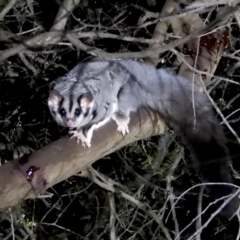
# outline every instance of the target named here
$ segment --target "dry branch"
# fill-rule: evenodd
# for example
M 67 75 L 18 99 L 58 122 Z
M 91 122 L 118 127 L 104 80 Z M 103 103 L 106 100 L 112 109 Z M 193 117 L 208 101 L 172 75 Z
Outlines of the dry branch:
M 81 145 L 76 143 L 75 139 L 69 140 L 69 137 L 65 137 L 54 142 L 47 146 L 38 150 L 29 156 L 26 164 L 20 164 L 21 160 L 17 159 L 7 163 L 0 168 L 0 211 L 7 207 L 12 206 L 28 198 L 36 198 L 48 188 L 64 180 L 77 173 L 85 170 L 90 165 L 99 159 L 134 141 L 149 137 L 154 135 L 158 135 L 164 132 L 166 128 L 159 119 L 158 115 L 142 109 L 140 111 L 132 115 L 130 125 L 130 133 L 124 137 L 120 133 L 116 131 L 116 126 L 114 122 L 111 122 L 94 133 L 92 144 L 92 147 L 88 149 L 84 149 Z M 27 181 L 27 176 L 31 168 L 39 169 L 32 173 L 32 181 Z
M 124 59 L 141 58 L 148 57 L 154 55 L 159 54 L 172 49 L 188 41 L 201 35 L 206 34 L 212 31 L 216 31 L 217 28 L 222 28 L 221 23 L 234 14 L 235 12 L 239 10 L 240 6 L 235 7 L 225 7 L 223 13 L 218 16 L 218 18 L 209 24 L 203 27 L 180 39 L 173 41 L 166 45 L 138 52 L 113 53 L 107 53 L 100 49 L 88 46 L 80 41 L 77 43 L 81 45 L 76 45 L 76 46 L 90 54 L 94 55 L 98 55 L 100 57 L 108 59 Z M 0 51 L 0 63 L 8 58 L 26 50 L 26 49 L 37 46 L 41 47 L 50 45 L 55 44 L 66 37 L 64 32 L 59 32 L 51 31 L 53 32 L 43 33 L 38 35 L 30 38 L 15 46 L 6 50 Z M 69 31 L 68 35 L 72 33 Z M 76 36 L 75 34 L 72 35 Z
M 8 3 L 3 9 L 0 13 L 0 21 L 2 21 L 4 17 L 11 9 L 17 1 L 15 0 L 10 0 Z
M 55 19 L 53 26 L 51 27 L 51 31 L 59 31 L 64 30 L 69 16 L 77 5 L 79 4 L 80 0 L 64 0 L 62 4 L 59 9 L 58 13 Z

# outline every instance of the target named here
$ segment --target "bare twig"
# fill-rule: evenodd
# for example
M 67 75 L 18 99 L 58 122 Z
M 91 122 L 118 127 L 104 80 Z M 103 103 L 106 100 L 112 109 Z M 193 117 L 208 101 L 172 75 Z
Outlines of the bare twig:
M 197 211 L 199 218 L 196 219 L 196 230 L 200 229 L 202 226 L 202 221 L 201 217 L 202 211 L 202 200 L 204 189 L 204 187 L 200 187 L 198 199 L 198 206 Z M 196 236 L 196 240 L 201 240 L 201 232 Z
M 11 9 L 13 7 L 17 0 L 10 0 L 8 3 L 3 9 L 0 14 L 0 21 L 2 21 L 5 16 Z
M 158 217 L 152 209 L 147 205 L 138 200 L 132 196 L 120 190 L 115 189 L 110 183 L 106 181 L 104 182 L 100 181 L 96 176 L 95 172 L 97 171 L 92 168 L 89 168 L 89 175 L 92 181 L 108 191 L 112 192 L 127 200 L 138 207 L 140 209 L 144 211 L 150 215 L 155 221 L 157 223 L 158 223 L 162 230 L 168 240 L 172 240 L 167 228 L 164 225 L 162 219 Z
M 236 185 L 228 183 L 200 183 L 202 184 L 197 184 L 193 186 L 185 191 L 178 197 L 176 202 L 174 204 L 174 208 L 180 199 L 182 199 L 185 194 L 197 187 L 211 186 L 218 185 L 225 185 L 234 187 L 238 189 L 234 194 L 231 194 L 227 196 L 223 196 L 222 198 L 217 199 L 213 202 L 208 205 L 204 210 L 200 212 L 200 215 L 199 214 L 186 226 L 181 231 L 177 237 L 179 237 L 188 227 L 192 225 L 192 223 L 198 219 L 199 217 L 204 214 L 211 205 L 213 205 L 222 200 L 225 199 L 225 200 L 219 208 L 213 213 L 209 219 L 208 218 L 207 225 L 205 222 L 204 226 L 203 226 L 194 233 L 194 236 L 196 236 L 201 232 L 203 228 L 205 228 L 214 217 L 221 212 L 222 209 L 233 199 L 238 196 L 240 192 L 240 188 Z M 171 210 L 169 213 L 170 214 Z M 171 209 L 172 211 L 172 208 Z
M 20 53 L 18 54 L 20 58 L 26 67 L 33 72 L 34 75 L 37 75 L 38 73 L 37 69 L 27 60 L 23 53 Z
M 215 6 L 221 4 L 227 4 L 231 1 L 227 0 L 209 0 L 205 1 L 207 0 L 203 1 L 202 0 L 200 1 L 196 1 L 192 3 L 191 3 L 184 8 L 188 9 L 201 8 L 207 8 L 211 6 Z
M 208 220 L 204 223 L 200 229 L 196 229 L 198 230 L 187 239 L 188 240 L 193 240 L 196 236 L 200 234 L 204 228 L 208 226 L 209 224 L 218 213 L 222 211 L 221 210 L 234 198 L 237 197 L 240 193 L 240 189 L 238 189 L 235 193 L 230 196 L 221 206 L 218 210 L 213 213 Z
M 110 206 L 110 240 L 116 240 L 116 231 L 115 226 L 116 216 L 116 212 L 115 201 L 113 193 L 108 193 L 109 200 Z
M 54 21 L 53 26 L 52 26 L 50 31 L 61 31 L 65 29 L 65 26 L 67 22 L 69 16 L 77 5 L 79 4 L 80 0 L 64 0 L 62 4 L 59 9 L 58 13 Z
M 12 213 L 12 209 L 10 207 L 9 210 L 11 221 L 11 225 L 12 235 L 12 239 L 15 240 L 15 232 L 14 225 L 14 221 Z
M 179 163 L 182 158 L 182 152 L 180 152 L 175 158 L 175 160 L 173 164 L 172 165 L 171 169 L 170 169 L 166 178 L 167 182 L 167 186 L 166 188 L 168 192 L 169 195 L 168 198 L 169 199 L 172 210 L 173 219 L 175 228 L 175 238 L 176 240 L 180 240 L 179 235 L 179 226 L 176 213 L 174 206 L 174 202 L 175 196 L 172 191 L 171 183 L 173 174 Z
M 217 112 L 223 120 L 223 121 L 235 137 L 238 143 L 240 144 L 240 139 L 238 135 L 234 129 L 233 129 L 224 116 L 221 111 L 216 104 L 209 94 L 201 77 L 200 76 L 200 81 L 203 89 L 204 91 L 211 103 L 213 105 Z

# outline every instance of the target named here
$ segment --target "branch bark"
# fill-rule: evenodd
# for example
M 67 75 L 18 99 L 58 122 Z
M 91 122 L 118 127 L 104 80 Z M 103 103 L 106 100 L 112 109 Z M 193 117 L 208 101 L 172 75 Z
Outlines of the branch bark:
M 235 7 L 225 7 L 224 12 L 215 20 L 209 24 L 203 27 L 180 39 L 173 41 L 167 45 L 159 46 L 155 48 L 137 52 L 110 53 L 105 52 L 102 50 L 97 48 L 91 47 L 85 44 L 80 41 L 77 42 L 81 46 L 80 48 L 90 54 L 95 55 L 108 59 L 126 59 L 141 58 L 148 57 L 154 55 L 159 54 L 172 49 L 190 40 L 199 36 L 207 33 L 213 31 L 220 26 L 222 22 L 232 16 L 235 12 L 239 10 L 240 6 Z M 8 58 L 26 50 L 26 49 L 37 46 L 41 47 L 50 45 L 55 44 L 65 37 L 65 32 L 53 32 L 43 33 L 36 36 L 32 37 L 13 47 L 2 51 L 0 51 L 0 63 L 4 61 Z M 79 47 L 79 45 L 74 46 Z
M 132 115 L 130 125 L 130 133 L 123 137 L 120 133 L 116 131 L 116 124 L 112 121 L 94 133 L 92 143 L 92 147 L 88 149 L 84 149 L 82 146 L 77 144 L 75 139 L 71 139 L 67 136 L 52 143 L 36 151 L 26 158 L 13 160 L 0 167 L 0 211 L 7 207 L 15 205 L 28 198 L 36 198 L 48 188 L 64 180 L 77 173 L 85 170 L 93 163 L 97 160 L 132 142 L 152 136 L 164 133 L 166 128 L 165 124 L 159 121 L 159 116 L 155 113 L 142 109 Z M 26 164 L 22 164 L 23 160 L 27 160 Z
M 52 26 L 50 31 L 59 31 L 64 30 L 69 16 L 77 5 L 79 4 L 80 0 L 64 0 L 62 4 L 59 9 L 58 13 L 55 19 L 53 26 Z

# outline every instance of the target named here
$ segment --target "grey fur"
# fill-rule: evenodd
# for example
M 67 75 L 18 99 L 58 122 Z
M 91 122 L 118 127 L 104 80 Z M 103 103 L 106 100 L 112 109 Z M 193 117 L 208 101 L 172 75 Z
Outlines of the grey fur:
M 223 132 L 219 123 L 205 95 L 195 90 L 193 95 L 193 86 L 191 82 L 179 76 L 177 76 L 163 69 L 157 70 L 152 66 L 130 60 L 112 61 L 107 61 L 97 60 L 89 63 L 79 64 L 64 77 L 60 78 L 57 82 L 54 89 L 61 95 L 66 106 L 69 104 L 69 98 L 71 97 L 75 106 L 79 107 L 79 96 L 85 93 L 90 92 L 93 97 L 93 101 L 89 107 L 83 111 L 81 115 L 75 119 L 72 112 L 67 112 L 66 119 L 73 119 L 77 123 L 72 127 L 78 127 L 77 131 L 70 131 L 84 144 L 91 147 L 91 139 L 94 129 L 105 124 L 111 118 L 115 120 L 118 126 L 118 130 L 124 134 L 128 132 L 128 125 L 130 118 L 130 112 L 136 111 L 140 107 L 146 107 L 158 112 L 170 127 L 172 127 L 181 137 L 183 141 L 190 150 L 194 160 L 205 163 L 199 166 L 197 170 L 200 171 L 201 179 L 205 182 L 222 182 L 233 183 L 230 172 L 228 151 L 225 145 Z M 221 186 L 208 187 L 208 192 L 215 198 L 232 193 L 234 189 L 228 186 L 223 185 Z M 58 112 L 59 105 L 49 98 L 49 107 L 56 121 L 64 126 L 69 127 L 61 118 Z M 228 217 L 232 215 L 236 209 L 236 199 L 222 211 L 223 215 Z M 88 118 L 83 117 L 87 110 L 89 113 Z

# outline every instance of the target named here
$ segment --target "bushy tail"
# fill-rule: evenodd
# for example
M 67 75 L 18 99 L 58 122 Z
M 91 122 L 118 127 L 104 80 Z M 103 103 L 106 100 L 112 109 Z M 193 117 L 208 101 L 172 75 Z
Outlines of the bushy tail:
M 196 91 L 193 98 L 191 84 L 187 83 L 186 80 L 180 77 L 169 75 L 170 81 L 174 82 L 175 87 L 174 88 L 170 95 L 161 100 L 162 116 L 166 121 L 180 136 L 183 142 L 190 151 L 193 159 L 196 161 L 196 169 L 200 176 L 203 182 L 208 182 L 233 183 L 230 167 L 230 159 L 227 147 L 226 147 L 224 134 L 222 128 L 209 103 L 206 96 L 202 93 Z M 215 199 L 228 195 L 235 192 L 236 188 L 226 185 L 213 185 L 206 188 L 209 195 Z M 235 212 L 238 205 L 236 197 L 220 213 L 226 217 L 232 216 Z M 178 87 L 176 87 L 176 80 L 178 83 Z

